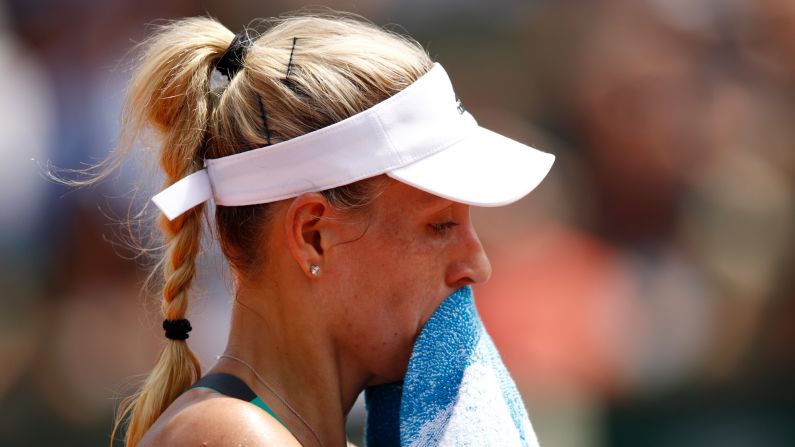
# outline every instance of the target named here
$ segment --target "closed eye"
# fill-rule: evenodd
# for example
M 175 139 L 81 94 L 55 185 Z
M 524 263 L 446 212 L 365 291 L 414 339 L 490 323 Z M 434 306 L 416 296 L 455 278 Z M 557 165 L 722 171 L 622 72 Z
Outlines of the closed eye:
M 444 233 L 454 227 L 458 225 L 457 223 L 451 221 L 437 224 L 429 224 L 429 225 L 434 232 L 440 234 Z

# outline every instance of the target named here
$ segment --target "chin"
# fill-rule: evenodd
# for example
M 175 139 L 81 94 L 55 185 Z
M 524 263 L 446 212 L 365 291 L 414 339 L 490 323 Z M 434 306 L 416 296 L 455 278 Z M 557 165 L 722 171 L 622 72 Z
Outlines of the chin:
M 373 370 L 373 376 L 368 382 L 366 386 L 371 386 L 395 382 L 403 380 L 407 370 L 409 361 L 413 348 L 413 344 L 417 334 L 413 334 L 409 337 L 401 337 L 398 343 L 390 346 L 386 343 L 382 344 L 376 351 L 378 354 L 377 364 Z

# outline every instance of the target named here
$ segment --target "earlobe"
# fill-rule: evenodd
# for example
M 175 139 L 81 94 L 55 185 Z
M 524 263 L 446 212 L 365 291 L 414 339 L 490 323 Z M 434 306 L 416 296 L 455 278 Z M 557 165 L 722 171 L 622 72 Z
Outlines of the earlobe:
M 300 269 L 309 277 L 317 277 L 324 253 L 324 240 L 323 235 L 325 228 L 325 219 L 333 211 L 323 195 L 318 193 L 308 193 L 295 198 L 288 207 L 285 218 L 285 231 L 290 252 Z

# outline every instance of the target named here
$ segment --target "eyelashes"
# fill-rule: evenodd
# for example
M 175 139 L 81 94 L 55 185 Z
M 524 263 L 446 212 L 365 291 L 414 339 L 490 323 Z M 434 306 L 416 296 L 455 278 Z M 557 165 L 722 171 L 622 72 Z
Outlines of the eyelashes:
M 442 223 L 436 224 L 429 224 L 429 228 L 430 227 L 434 233 L 441 234 L 445 233 L 449 230 L 457 226 L 458 224 L 451 221 Z

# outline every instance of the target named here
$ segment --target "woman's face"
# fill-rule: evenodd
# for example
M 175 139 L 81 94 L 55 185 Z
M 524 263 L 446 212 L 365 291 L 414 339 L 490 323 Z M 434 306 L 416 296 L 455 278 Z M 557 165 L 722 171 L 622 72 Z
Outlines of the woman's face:
M 344 241 L 329 247 L 325 252 L 320 281 L 327 297 L 335 301 L 326 303 L 326 308 L 335 314 L 330 321 L 339 345 L 347 347 L 346 353 L 376 377 L 369 385 L 398 380 L 404 375 L 414 341 L 421 328 L 444 298 L 463 286 L 486 281 L 491 273 L 489 261 L 473 227 L 468 206 L 440 198 L 391 179 L 382 193 L 366 211 L 352 214 L 344 219 L 351 235 Z

